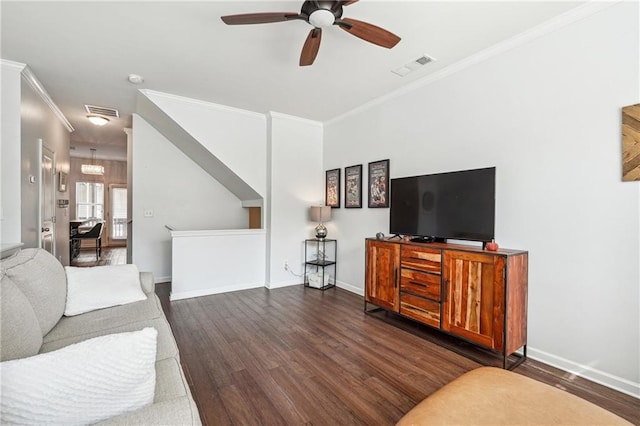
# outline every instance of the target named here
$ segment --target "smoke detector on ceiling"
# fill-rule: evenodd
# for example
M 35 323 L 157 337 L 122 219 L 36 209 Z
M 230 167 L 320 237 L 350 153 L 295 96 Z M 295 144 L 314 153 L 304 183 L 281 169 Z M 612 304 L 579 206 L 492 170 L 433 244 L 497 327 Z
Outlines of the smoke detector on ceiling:
M 423 66 L 436 61 L 436 59 L 427 55 L 423 55 L 418 58 L 402 66 L 392 70 L 391 71 L 396 74 L 402 77 L 406 76 L 410 73 L 422 68 Z
M 144 82 L 144 78 L 140 75 L 136 74 L 129 74 L 128 77 L 128 81 L 133 84 L 140 84 Z

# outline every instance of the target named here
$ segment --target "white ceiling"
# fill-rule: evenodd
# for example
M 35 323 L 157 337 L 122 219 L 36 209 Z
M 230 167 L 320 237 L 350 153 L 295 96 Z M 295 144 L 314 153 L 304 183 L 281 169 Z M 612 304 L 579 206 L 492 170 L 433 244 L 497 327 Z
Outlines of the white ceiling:
M 126 139 L 123 128 L 130 125 L 138 88 L 150 89 L 260 112 L 274 111 L 319 121 L 329 120 L 544 22 L 585 2 L 540 1 L 472 2 L 444 1 L 387 1 L 363 0 L 344 8 L 344 16 L 373 23 L 401 36 L 401 42 L 391 50 L 372 45 L 335 27 L 325 30 L 317 59 L 311 67 L 298 67 L 298 58 L 310 26 L 302 21 L 228 27 L 219 18 L 223 15 L 254 12 L 298 12 L 302 3 L 287 1 L 108 2 L 8 1 L 1 2 L 1 58 L 28 64 L 76 130 L 71 135 L 71 144 L 77 147 L 74 157 L 98 144 L 98 157 L 122 156 Z M 117 108 L 122 116 L 99 128 L 87 123 L 84 104 Z M 419 57 L 424 53 L 438 60 L 405 77 L 396 76 L 391 71 Z M 145 82 L 137 87 L 126 80 L 129 73 L 144 75 Z

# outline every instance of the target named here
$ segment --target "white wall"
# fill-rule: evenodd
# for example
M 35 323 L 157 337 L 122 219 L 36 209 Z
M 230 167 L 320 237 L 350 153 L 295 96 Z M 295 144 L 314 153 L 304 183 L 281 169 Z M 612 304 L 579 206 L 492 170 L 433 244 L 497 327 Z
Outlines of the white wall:
M 69 135 L 71 127 L 35 76 L 25 64 L 2 60 L 2 85 L 1 176 L 0 241 L 7 243 L 23 242 L 25 247 L 38 247 L 40 235 L 39 211 L 40 167 L 39 139 L 43 140 L 45 146 L 55 153 L 55 171 L 69 172 Z M 64 264 L 69 264 L 68 233 L 69 208 L 55 208 L 56 219 L 55 237 L 56 257 Z M 56 191 L 55 199 L 68 199 L 68 193 Z M 36 179 L 32 184 L 28 179 L 31 175 Z
M 241 201 L 201 169 L 138 115 L 134 114 L 132 136 L 132 217 L 133 221 L 132 260 L 141 270 L 152 271 L 157 281 L 168 281 L 171 276 L 171 237 L 165 225 L 173 226 L 178 230 L 223 229 L 248 228 L 248 211 L 241 206 Z M 153 217 L 144 217 L 144 210 L 153 210 Z
M 21 213 L 22 241 L 25 247 L 38 247 L 39 243 L 41 224 L 39 220 L 39 196 L 41 181 L 39 140 L 43 140 L 43 145 L 55 154 L 55 199 L 69 199 L 69 191 L 60 192 L 57 187 L 58 171 L 69 173 L 70 167 L 69 142 L 70 137 L 69 124 L 65 125 L 59 117 L 63 114 L 54 106 L 50 106 L 52 101 L 47 93 L 43 92 L 42 86 L 28 68 L 23 72 L 21 94 L 21 193 Z M 64 266 L 69 264 L 69 208 L 58 208 L 56 203 L 55 212 L 55 251 L 56 257 Z M 36 176 L 36 184 L 31 184 L 27 181 L 31 175 Z
M 146 91 L 143 93 L 262 196 L 264 222 L 267 231 L 266 268 L 263 272 L 263 283 L 271 288 L 302 283 L 303 240 L 312 236 L 312 229 L 315 225 L 308 221 L 308 207 L 323 203 L 322 134 L 321 123 L 272 112 L 268 116 L 158 92 Z M 151 207 L 161 202 L 163 212 L 167 207 L 167 201 L 159 198 L 159 190 L 175 176 L 179 177 L 171 186 L 184 188 L 188 179 L 179 176 L 190 173 L 205 174 L 197 166 L 173 146 L 164 146 L 169 142 L 140 117 L 134 114 L 133 147 L 133 262 L 143 269 L 153 270 L 158 280 L 167 280 L 170 276 L 170 239 L 163 227 L 166 223 L 179 229 L 221 229 L 246 228 L 249 220 L 239 223 L 220 218 L 209 222 L 208 226 L 196 225 L 197 221 L 185 213 L 184 204 L 193 198 L 193 194 L 183 193 L 184 200 L 177 203 L 177 219 L 158 219 L 157 208 Z M 219 211 L 223 205 L 231 212 L 237 211 L 226 205 L 230 201 L 219 196 L 205 198 L 214 200 Z M 184 171 L 172 164 L 170 174 L 166 165 L 169 160 L 175 161 L 176 155 L 185 160 Z M 154 208 L 154 219 L 143 218 L 143 210 Z M 284 261 L 289 263 L 293 273 L 284 270 Z M 153 168 L 154 163 L 163 165 Z
M 248 111 L 164 93 L 145 90 L 144 94 L 173 119 L 258 193 L 264 196 L 266 192 L 266 120 L 264 115 Z
M 372 161 L 390 158 L 391 178 L 396 177 L 490 166 L 497 166 L 496 237 L 501 246 L 529 250 L 529 290 L 528 343 L 531 356 L 640 397 L 640 296 L 639 183 L 621 182 L 621 106 L 638 103 L 639 81 L 638 3 L 625 2 L 614 5 L 560 29 L 397 97 L 392 97 L 325 125 L 324 169 L 332 169 Z M 362 293 L 364 278 L 364 239 L 380 231 L 388 232 L 388 209 L 334 210 L 335 235 L 339 240 L 340 285 Z
M 172 273 L 171 300 L 175 300 L 260 287 L 265 286 L 266 231 L 262 229 L 243 229 L 245 230 L 172 231 Z
M 269 206 L 267 215 L 268 233 L 267 268 L 267 285 L 271 288 L 302 283 L 302 278 L 284 270 L 284 262 L 287 261 L 294 273 L 300 275 L 303 269 L 303 240 L 313 236 L 312 230 L 317 225 L 308 221 L 309 206 L 323 204 L 323 195 L 322 143 L 323 131 L 320 123 L 273 112 L 269 114 L 268 147 L 268 164 Z M 328 227 L 331 238 L 331 228 Z
M 1 100 L 0 159 L 1 181 L 0 192 L 0 243 L 14 243 L 21 242 L 21 216 L 20 183 L 21 150 L 20 125 L 21 73 L 24 65 L 2 60 L 0 72 L 2 93 Z

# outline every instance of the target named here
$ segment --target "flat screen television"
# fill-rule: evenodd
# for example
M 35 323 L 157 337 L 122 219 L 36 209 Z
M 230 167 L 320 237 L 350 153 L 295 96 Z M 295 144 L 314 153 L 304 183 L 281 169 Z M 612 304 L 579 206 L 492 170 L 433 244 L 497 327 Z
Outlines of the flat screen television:
M 495 167 L 391 179 L 390 187 L 390 234 L 424 237 L 424 241 L 450 239 L 471 240 L 484 242 L 494 240 L 495 216 Z

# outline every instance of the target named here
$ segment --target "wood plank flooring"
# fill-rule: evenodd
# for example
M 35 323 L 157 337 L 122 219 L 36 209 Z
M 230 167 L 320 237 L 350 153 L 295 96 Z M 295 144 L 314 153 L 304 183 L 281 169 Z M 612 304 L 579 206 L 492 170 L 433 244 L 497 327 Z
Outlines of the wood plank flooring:
M 447 383 L 482 364 L 457 353 L 461 352 L 485 362 L 501 362 L 471 345 L 462 343 L 395 315 L 386 313 L 364 314 L 362 297 L 340 289 L 332 289 L 324 292 L 300 286 L 269 290 L 263 288 L 169 302 L 170 284 L 157 284 L 156 289 L 177 340 L 183 366 L 205 425 L 392 425 L 420 401 Z M 559 371 L 528 359 L 516 372 L 550 384 L 589 400 L 635 423 L 640 425 L 640 400 Z M 455 352 L 441 346 L 449 345 Z
M 107 265 L 126 264 L 126 247 L 111 247 L 109 248 L 103 248 L 100 258 L 96 261 L 95 248 L 90 248 L 82 249 L 77 257 L 71 262 L 71 266 L 80 267 L 102 266 Z

